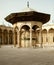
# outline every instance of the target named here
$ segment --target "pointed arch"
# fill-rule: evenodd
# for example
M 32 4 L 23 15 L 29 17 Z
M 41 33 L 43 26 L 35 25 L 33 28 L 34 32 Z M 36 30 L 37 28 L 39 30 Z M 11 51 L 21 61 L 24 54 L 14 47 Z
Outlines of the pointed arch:
M 32 28 L 33 32 L 32 30 L 32 45 L 34 46 L 38 46 L 36 45 L 40 42 L 38 42 L 39 36 L 39 34 L 38 36 L 39 32 L 37 32 L 37 29 L 40 27 L 37 25 L 33 25 Z
M 48 32 L 49 38 L 49 42 L 51 45 L 54 41 L 54 29 L 52 28 L 50 28 Z
M 44 33 L 47 33 L 47 29 L 43 29 L 42 31 L 42 35 Z
M 9 44 L 13 44 L 13 31 L 11 30 L 9 30 Z
M 43 44 L 46 44 L 48 42 L 47 31 L 48 30 L 44 29 L 42 31 L 42 40 Z
M 6 28 L 3 32 L 4 40 L 4 44 L 6 44 L 7 46 L 8 42 L 8 30 Z
M 40 27 L 36 25 L 34 25 L 33 24 L 32 29 L 35 30 Z
M 54 29 L 52 28 L 50 28 L 48 32 L 50 33 L 54 33 Z
M 23 25 L 21 28 L 21 46 L 24 47 L 28 47 L 29 46 L 30 34 L 30 30 L 29 32 L 30 28 L 28 25 Z
M 17 26 L 13 29 L 15 29 L 15 31 L 19 30 L 19 28 Z
M 21 28 L 21 31 L 23 29 L 28 30 L 31 28 L 27 25 L 23 25 Z
M 2 44 L 2 29 L 0 27 L 0 44 Z

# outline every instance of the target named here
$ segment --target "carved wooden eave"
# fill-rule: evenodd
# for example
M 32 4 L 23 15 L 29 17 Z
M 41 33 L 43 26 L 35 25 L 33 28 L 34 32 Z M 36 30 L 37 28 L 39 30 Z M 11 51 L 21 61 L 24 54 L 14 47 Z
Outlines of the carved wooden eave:
M 43 24 L 49 21 L 50 19 L 50 14 L 47 14 L 34 11 L 30 11 L 28 12 L 22 12 L 16 13 L 12 13 L 6 17 L 5 16 L 5 20 L 13 24 L 17 22 L 21 22 L 20 21 L 22 22 L 23 21 L 27 22 L 25 21 L 39 21 L 43 23 Z

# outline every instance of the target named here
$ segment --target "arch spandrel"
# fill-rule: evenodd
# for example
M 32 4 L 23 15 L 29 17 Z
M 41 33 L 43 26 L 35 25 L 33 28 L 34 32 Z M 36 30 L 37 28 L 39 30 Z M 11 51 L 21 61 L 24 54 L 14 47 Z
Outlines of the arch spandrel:
M 15 32 L 17 32 L 19 30 L 18 26 L 15 26 L 14 31 Z
M 30 24 L 24 24 L 24 23 L 20 25 L 18 24 L 17 26 L 19 31 L 20 31 L 22 27 L 26 25 L 27 26 L 30 28 Z
M 15 26 L 14 30 L 15 29 L 19 29 L 18 26 Z
M 40 29 L 42 27 L 42 23 L 38 21 L 32 21 L 31 23 L 32 27 L 35 25 L 39 27 Z

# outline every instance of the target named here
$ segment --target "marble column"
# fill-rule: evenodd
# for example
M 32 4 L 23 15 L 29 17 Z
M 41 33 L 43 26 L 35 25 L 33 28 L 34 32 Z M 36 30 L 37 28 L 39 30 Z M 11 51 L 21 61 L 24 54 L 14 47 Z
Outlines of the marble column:
M 17 34 L 17 47 L 19 47 L 18 44 L 18 31 Z
M 47 29 L 47 45 L 49 45 L 49 33 Z
M 9 44 L 9 32 L 8 34 L 8 46 Z
M 3 31 L 2 33 L 2 45 L 3 43 Z
M 39 35 L 39 39 L 40 47 L 43 47 L 42 38 L 42 29 L 41 27 Z
M 2 32 L 0 32 L 0 47 L 1 49 L 2 41 Z
M 21 45 L 21 31 L 18 31 L 18 46 L 20 49 Z
M 14 47 L 16 47 L 15 38 L 15 31 L 13 34 L 13 41 Z
M 32 47 L 32 29 L 30 29 L 30 47 Z

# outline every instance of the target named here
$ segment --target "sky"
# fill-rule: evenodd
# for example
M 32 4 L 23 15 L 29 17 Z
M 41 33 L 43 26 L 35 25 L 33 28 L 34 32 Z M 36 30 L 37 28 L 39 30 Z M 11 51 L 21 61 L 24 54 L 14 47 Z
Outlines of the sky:
M 11 25 L 5 21 L 4 18 L 10 14 L 10 13 L 14 13 L 22 11 L 22 9 L 26 8 L 27 6 L 27 1 L 29 1 L 29 7 L 33 9 L 38 12 L 46 13 L 51 15 L 50 20 L 50 22 L 54 20 L 54 0 L 0 0 L 0 25 L 4 24 L 5 25 Z

